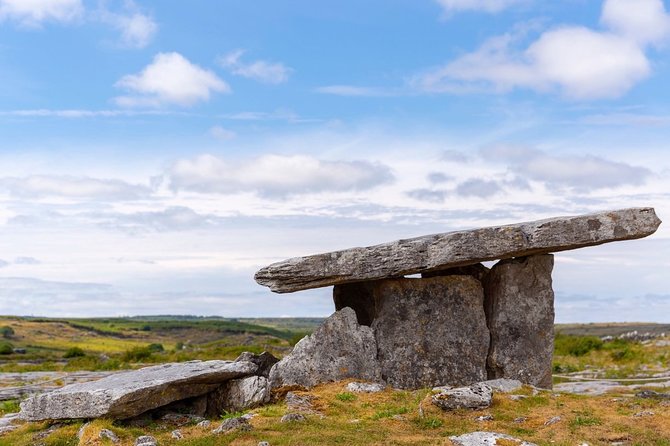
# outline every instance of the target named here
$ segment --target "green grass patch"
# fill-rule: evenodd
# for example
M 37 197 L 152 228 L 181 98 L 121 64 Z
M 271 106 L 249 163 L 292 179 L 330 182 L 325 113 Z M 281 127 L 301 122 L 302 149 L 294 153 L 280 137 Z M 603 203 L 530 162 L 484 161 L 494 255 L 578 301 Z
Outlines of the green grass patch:
M 350 392 L 342 392 L 344 393 L 340 393 L 336 394 L 336 399 L 340 401 L 347 402 L 355 401 L 357 399 L 356 395 Z

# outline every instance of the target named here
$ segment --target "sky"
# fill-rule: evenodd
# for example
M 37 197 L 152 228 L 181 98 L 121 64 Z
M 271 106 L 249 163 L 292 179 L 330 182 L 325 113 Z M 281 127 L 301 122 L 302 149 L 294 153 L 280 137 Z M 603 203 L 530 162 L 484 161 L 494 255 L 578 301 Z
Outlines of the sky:
M 189 314 L 226 316 L 328 316 L 334 309 L 330 288 L 278 295 L 253 282 L 253 273 L 262 266 L 292 257 L 434 233 L 629 207 L 654 206 L 661 219 L 670 220 L 670 2 L 659 0 L 393 0 L 287 1 L 0 0 L 0 314 L 54 316 L 110 316 L 156 314 Z M 650 238 L 555 254 L 554 279 L 557 322 L 645 321 L 670 322 L 670 225 L 666 223 Z

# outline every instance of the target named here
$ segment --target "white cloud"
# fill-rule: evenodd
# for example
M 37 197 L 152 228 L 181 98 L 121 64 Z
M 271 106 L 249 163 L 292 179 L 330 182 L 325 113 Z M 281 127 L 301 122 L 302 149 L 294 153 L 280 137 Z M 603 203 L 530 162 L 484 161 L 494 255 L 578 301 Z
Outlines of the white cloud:
M 266 196 L 280 196 L 327 191 L 364 190 L 389 181 L 393 178 L 387 166 L 363 161 L 324 161 L 309 156 L 295 155 L 291 156 L 275 155 L 264 155 L 252 160 L 236 163 L 231 163 L 217 157 L 205 154 L 192 159 L 178 160 L 167 173 L 171 189 L 209 193 L 230 193 L 242 191 L 255 191 Z
M 10 177 L 0 179 L 0 190 L 17 197 L 32 198 L 55 197 L 73 199 L 110 200 L 134 200 L 148 197 L 151 191 L 147 186 L 133 185 L 119 180 L 109 179 L 97 179 L 85 177 L 46 175 L 34 175 L 22 178 Z
M 491 13 L 498 12 L 511 6 L 522 2 L 524 0 L 436 0 L 443 8 L 448 13 L 462 11 L 481 11 Z
M 604 4 L 601 19 L 602 24 L 631 40 L 643 44 L 661 42 L 670 35 L 670 19 L 661 0 L 606 0 Z
M 645 53 L 645 45 L 652 42 L 657 43 L 670 36 L 670 18 L 659 0 L 605 0 L 601 21 L 609 29 L 601 31 L 579 26 L 561 26 L 544 32 L 533 42 L 524 49 L 518 49 L 519 36 L 511 33 L 489 39 L 476 51 L 466 54 L 443 66 L 417 76 L 413 80 L 414 86 L 424 91 L 454 93 L 458 92 L 479 91 L 507 92 L 516 88 L 527 88 L 540 92 L 559 91 L 568 98 L 582 100 L 620 97 L 651 74 L 651 64 Z
M 59 22 L 69 22 L 81 17 L 84 11 L 82 0 L 0 0 L 0 20 L 14 20 L 23 26 L 32 27 L 38 27 L 44 22 L 50 21 Z
M 145 48 L 151 41 L 158 30 L 158 25 L 150 16 L 140 12 L 136 4 L 132 1 L 127 1 L 124 3 L 125 11 L 122 13 L 113 12 L 103 8 L 98 15 L 101 21 L 119 30 L 121 34 L 121 44 L 126 47 L 135 48 Z
M 131 91 L 131 95 L 116 97 L 115 102 L 122 106 L 152 106 L 157 107 L 172 104 L 183 106 L 191 106 L 199 102 L 208 101 L 213 93 L 230 93 L 229 85 L 212 72 L 190 62 L 179 53 L 158 53 L 151 63 L 138 74 L 124 76 L 117 82 L 115 86 Z
M 281 63 L 261 60 L 246 63 L 240 60 L 245 51 L 243 50 L 237 50 L 224 56 L 218 58 L 218 63 L 224 68 L 230 70 L 233 74 L 252 79 L 263 83 L 272 84 L 279 84 L 287 81 L 292 69 Z
M 210 128 L 208 133 L 214 138 L 221 141 L 225 141 L 233 139 L 237 136 L 235 132 L 217 125 Z

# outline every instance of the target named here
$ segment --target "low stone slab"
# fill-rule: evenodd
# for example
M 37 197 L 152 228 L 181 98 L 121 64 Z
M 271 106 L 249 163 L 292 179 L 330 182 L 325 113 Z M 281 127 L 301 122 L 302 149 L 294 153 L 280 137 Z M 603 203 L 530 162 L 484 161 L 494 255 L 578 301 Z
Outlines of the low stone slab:
M 165 364 L 117 374 L 95 381 L 70 385 L 54 391 L 32 397 L 21 403 L 21 418 L 30 421 L 36 421 L 50 419 L 79 419 L 105 417 L 117 419 L 129 418 L 176 401 L 205 394 L 215 389 L 227 380 L 247 376 L 256 372 L 258 366 L 249 362 L 235 362 L 234 361 L 194 361 L 183 363 Z
M 381 372 L 377 357 L 377 348 L 372 329 L 358 324 L 354 310 L 347 307 L 333 314 L 312 334 L 304 338 L 296 344 L 292 352 L 272 367 L 269 378 L 271 388 L 294 386 L 311 387 L 321 383 L 351 378 L 375 382 L 381 381 Z
M 632 208 L 571 217 L 561 217 L 518 224 L 430 235 L 367 247 L 361 247 L 328 253 L 290 259 L 270 265 L 258 271 L 255 276 L 256 281 L 275 292 L 284 293 L 339 284 L 396 277 L 468 265 L 490 260 L 502 259 L 568 250 L 617 241 L 641 238 L 653 234 L 661 223 L 653 208 Z
M 546 254 L 499 261 L 490 271 L 485 280 L 486 310 L 488 324 L 491 335 L 491 344 L 487 363 L 489 378 L 506 378 L 519 380 L 524 383 L 544 388 L 552 388 L 552 365 L 554 338 L 554 295 L 552 284 L 553 255 Z

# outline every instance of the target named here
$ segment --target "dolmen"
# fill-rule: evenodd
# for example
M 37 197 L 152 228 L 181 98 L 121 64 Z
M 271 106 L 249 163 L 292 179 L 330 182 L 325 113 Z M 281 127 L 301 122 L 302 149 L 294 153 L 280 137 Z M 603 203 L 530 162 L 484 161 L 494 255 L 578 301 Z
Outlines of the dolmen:
M 552 287 L 553 253 L 612 242 L 643 238 L 654 233 L 661 223 L 653 208 L 632 208 L 593 214 L 558 218 L 508 225 L 430 235 L 388 243 L 290 259 L 267 266 L 256 273 L 255 280 L 279 294 L 332 285 L 336 312 L 311 335 L 301 340 L 290 354 L 272 367 L 268 378 L 272 388 L 299 386 L 310 387 L 322 382 L 351 379 L 376 382 L 402 389 L 468 385 L 490 379 L 506 378 L 543 388 L 551 388 L 554 332 L 554 293 Z M 480 263 L 498 260 L 490 269 Z

